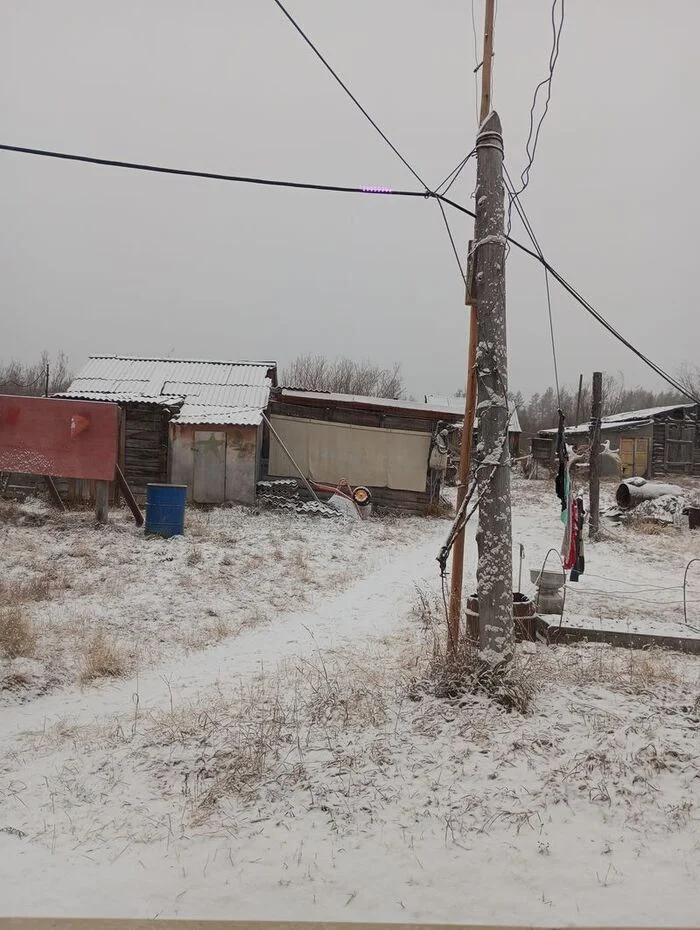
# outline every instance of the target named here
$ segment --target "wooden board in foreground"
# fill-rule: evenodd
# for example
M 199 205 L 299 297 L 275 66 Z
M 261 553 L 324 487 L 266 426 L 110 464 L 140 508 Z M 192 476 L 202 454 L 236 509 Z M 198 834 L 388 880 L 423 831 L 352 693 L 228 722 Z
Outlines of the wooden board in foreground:
M 446 924 L 417 924 L 346 922 L 288 922 L 164 919 L 74 918 L 0 918 L 0 930 L 151 930 L 154 926 L 161 930 L 361 930 L 438 930 L 533 930 L 529 927 L 519 927 Z M 588 927 L 585 930 L 642 930 L 635 927 L 618 928 Z M 558 925 L 543 925 L 536 930 L 558 930 Z M 684 928 L 660 927 L 653 930 L 684 930 Z
M 626 628 L 618 622 L 601 620 L 589 625 L 578 624 L 575 620 L 568 621 L 565 617 L 560 627 L 560 617 L 553 615 L 542 615 L 535 618 L 536 634 L 539 639 L 549 644 L 578 642 L 582 641 L 604 643 L 618 647 L 639 649 L 662 648 L 700 656 L 700 634 L 689 628 L 684 628 L 677 624 L 668 624 L 658 623 L 655 629 L 642 631 Z M 665 626 L 673 631 L 664 632 Z

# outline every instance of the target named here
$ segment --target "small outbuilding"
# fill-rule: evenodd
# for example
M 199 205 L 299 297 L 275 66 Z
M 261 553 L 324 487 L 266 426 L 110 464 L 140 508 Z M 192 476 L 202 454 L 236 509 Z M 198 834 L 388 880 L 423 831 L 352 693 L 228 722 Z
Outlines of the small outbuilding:
M 352 485 L 362 485 L 370 488 L 374 502 L 382 506 L 424 513 L 438 503 L 447 457 L 441 430 L 463 418 L 463 414 L 451 409 L 395 399 L 287 389 L 273 390 L 270 405 L 270 420 L 273 430 L 266 445 L 267 457 L 264 465 L 270 478 L 298 477 L 300 470 L 310 481 L 334 485 L 344 478 Z
M 146 484 L 164 482 L 188 485 L 188 500 L 198 503 L 254 502 L 260 470 L 263 435 L 263 413 L 267 407 L 271 388 L 276 385 L 277 367 L 275 362 L 241 362 L 106 356 L 91 356 L 86 365 L 62 397 L 115 402 L 121 409 L 119 462 L 127 481 L 138 498 L 144 499 Z M 72 488 L 72 496 L 87 496 L 90 488 Z
M 612 455 L 600 456 L 604 474 L 624 478 L 634 476 L 653 478 L 668 475 L 700 475 L 700 404 L 678 404 L 610 415 L 601 419 L 601 440 Z M 538 460 L 547 459 L 553 463 L 557 429 L 549 429 L 538 432 L 537 454 Z M 566 428 L 567 443 L 575 444 L 588 444 L 590 425 L 586 423 Z M 536 445 L 533 440 L 533 455 Z M 619 467 L 615 464 L 619 456 Z

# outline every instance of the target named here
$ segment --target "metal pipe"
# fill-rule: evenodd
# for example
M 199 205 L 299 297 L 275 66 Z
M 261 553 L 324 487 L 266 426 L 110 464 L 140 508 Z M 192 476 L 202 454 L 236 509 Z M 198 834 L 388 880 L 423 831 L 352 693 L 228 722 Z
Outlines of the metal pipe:
M 305 486 L 317 503 L 322 503 L 313 489 L 311 485 L 296 462 L 277 432 L 264 412 L 263 411 L 262 417 L 275 438 L 279 443 L 284 452 L 300 476 Z
M 616 493 L 616 502 L 623 509 L 631 509 L 643 501 L 655 499 L 662 496 L 669 495 L 677 496 L 683 493 L 679 486 L 645 481 L 641 484 L 635 484 L 624 480 L 618 487 Z
M 688 563 L 685 569 L 683 581 L 683 599 L 684 621 L 686 625 L 688 625 L 686 591 L 687 585 L 687 579 L 688 571 L 691 565 L 695 562 L 700 562 L 700 558 L 692 558 Z

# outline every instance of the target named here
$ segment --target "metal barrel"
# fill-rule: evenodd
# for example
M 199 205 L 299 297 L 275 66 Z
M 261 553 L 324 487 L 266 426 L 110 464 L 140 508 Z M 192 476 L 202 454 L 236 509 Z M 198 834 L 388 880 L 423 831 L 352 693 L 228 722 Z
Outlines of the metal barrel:
M 187 486 L 158 483 L 148 483 L 146 487 L 146 513 L 145 530 L 146 534 L 160 535 L 167 538 L 184 533 L 184 523 Z

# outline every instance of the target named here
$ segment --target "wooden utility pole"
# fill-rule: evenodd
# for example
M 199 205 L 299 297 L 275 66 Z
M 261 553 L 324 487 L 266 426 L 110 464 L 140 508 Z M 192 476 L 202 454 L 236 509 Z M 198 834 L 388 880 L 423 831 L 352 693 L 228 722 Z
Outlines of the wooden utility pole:
M 592 383 L 592 404 L 590 429 L 589 476 L 589 539 L 595 539 L 599 531 L 600 470 L 600 440 L 602 408 L 602 372 L 594 372 Z
M 466 494 L 470 471 L 472 442 L 476 404 L 476 348 L 478 340 L 478 324 L 476 296 L 468 291 L 466 295 L 466 303 L 470 308 L 470 316 L 465 403 L 465 414 L 461 444 L 457 488 L 457 510 L 459 510 Z M 452 552 L 451 587 L 448 617 L 448 648 L 452 655 L 456 651 L 459 637 L 462 598 L 465 532 L 464 528 L 455 539 Z M 480 124 L 484 121 L 490 112 L 493 56 L 493 38 L 495 14 L 495 0 L 486 0 L 483 49 Z M 477 261 L 474 255 L 473 264 Z
M 575 424 L 573 425 L 578 425 L 580 421 L 580 409 L 582 393 L 583 381 L 583 373 L 580 374 L 577 399 L 576 414 Z
M 511 659 L 514 646 L 513 631 L 512 542 L 508 427 L 509 421 L 506 325 L 504 204 L 503 169 L 503 140 L 500 119 L 493 110 L 480 127 L 476 142 L 477 166 L 475 239 L 476 269 L 476 297 L 479 310 L 479 337 L 477 347 L 479 434 L 480 459 L 477 469 L 479 511 L 477 584 L 481 656 L 488 665 L 496 667 Z

